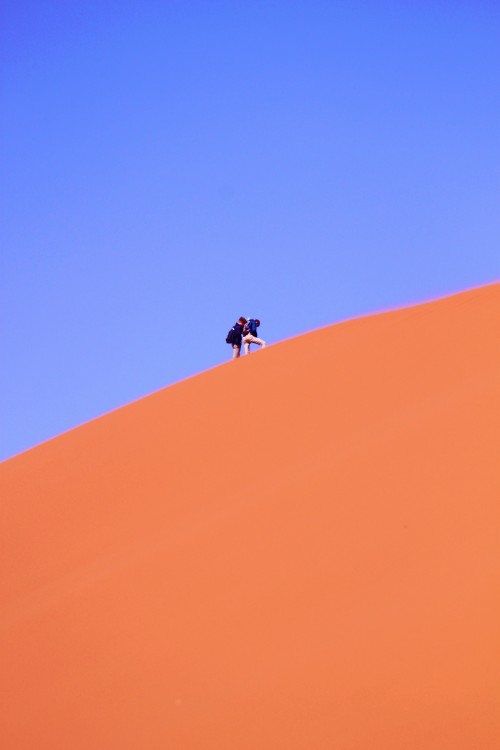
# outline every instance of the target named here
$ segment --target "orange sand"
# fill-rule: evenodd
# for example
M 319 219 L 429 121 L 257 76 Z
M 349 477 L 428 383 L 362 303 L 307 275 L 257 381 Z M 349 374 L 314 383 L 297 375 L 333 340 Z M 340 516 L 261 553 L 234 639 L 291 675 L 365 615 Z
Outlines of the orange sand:
M 431 303 L 326 328 L 276 345 L 182 382 L 85 425 L 4 463 L 0 468 L 2 584 L 0 596 L 1 748 L 14 750 L 499 750 L 500 732 L 500 285 L 493 285 Z

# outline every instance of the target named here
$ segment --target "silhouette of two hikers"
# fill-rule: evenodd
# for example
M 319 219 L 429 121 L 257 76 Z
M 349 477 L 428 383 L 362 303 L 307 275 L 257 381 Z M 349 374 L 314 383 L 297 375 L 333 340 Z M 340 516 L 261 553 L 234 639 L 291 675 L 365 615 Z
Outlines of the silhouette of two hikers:
M 264 349 L 266 342 L 257 337 L 257 329 L 260 325 L 260 319 L 248 318 L 240 317 L 230 330 L 226 338 L 226 342 L 232 345 L 233 355 L 233 359 L 240 357 L 242 341 L 244 345 L 244 354 L 250 354 L 250 344 L 256 344 Z

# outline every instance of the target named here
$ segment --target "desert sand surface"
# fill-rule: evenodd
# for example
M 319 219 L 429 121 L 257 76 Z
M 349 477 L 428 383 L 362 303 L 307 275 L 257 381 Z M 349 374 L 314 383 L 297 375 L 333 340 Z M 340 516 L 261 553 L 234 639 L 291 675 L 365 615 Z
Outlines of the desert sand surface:
M 500 284 L 494 284 L 425 304 L 350 321 L 293 338 L 190 378 L 71 431 L 3 463 L 0 470 L 1 515 L 1 709 L 0 744 L 3 750 L 496 750 L 500 745 Z

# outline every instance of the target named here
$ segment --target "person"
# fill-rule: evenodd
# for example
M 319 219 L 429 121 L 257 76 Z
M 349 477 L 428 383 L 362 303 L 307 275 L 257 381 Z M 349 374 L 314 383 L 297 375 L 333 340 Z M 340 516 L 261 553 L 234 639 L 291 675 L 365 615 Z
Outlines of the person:
M 245 354 L 250 353 L 250 344 L 254 343 L 258 345 L 262 348 L 266 347 L 266 342 L 263 340 L 257 337 L 257 329 L 260 325 L 260 320 L 258 319 L 249 318 L 244 325 L 243 330 L 243 334 L 244 350 Z
M 240 357 L 241 349 L 242 337 L 243 329 L 247 321 L 245 317 L 240 317 L 234 325 L 231 330 L 229 335 L 231 336 L 230 340 L 232 344 L 233 355 L 233 359 Z

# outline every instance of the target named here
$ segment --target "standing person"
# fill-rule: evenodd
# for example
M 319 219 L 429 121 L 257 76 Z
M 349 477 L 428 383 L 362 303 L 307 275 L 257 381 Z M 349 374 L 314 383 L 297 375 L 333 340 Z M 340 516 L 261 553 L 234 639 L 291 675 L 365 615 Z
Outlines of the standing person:
M 249 318 L 244 325 L 243 329 L 243 333 L 244 351 L 247 355 L 250 351 L 250 344 L 253 343 L 258 345 L 263 348 L 267 345 L 265 341 L 257 337 L 257 329 L 260 325 L 260 320 L 258 319 Z
M 230 330 L 226 338 L 226 342 L 232 345 L 233 355 L 233 359 L 240 357 L 241 349 L 242 337 L 243 329 L 247 321 L 245 317 L 240 317 Z

